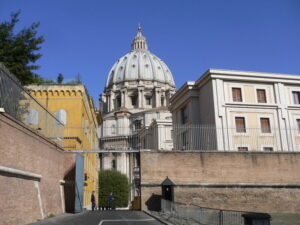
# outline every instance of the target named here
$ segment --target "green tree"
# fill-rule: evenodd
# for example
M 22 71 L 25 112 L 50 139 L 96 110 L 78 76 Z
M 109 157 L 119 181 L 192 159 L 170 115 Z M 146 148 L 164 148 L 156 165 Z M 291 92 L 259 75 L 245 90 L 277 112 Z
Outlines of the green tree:
M 63 74 L 59 73 L 57 78 L 57 82 L 58 84 L 62 84 L 64 78 Z
M 128 178 L 123 174 L 115 170 L 103 170 L 99 172 L 99 206 L 102 207 L 107 207 L 108 205 L 108 196 L 112 191 L 114 199 L 113 202 L 113 207 L 125 207 L 128 205 L 129 193 L 130 188 L 129 190 Z
M 37 28 L 39 27 L 39 23 L 32 23 L 31 26 L 24 28 L 17 33 L 14 33 L 14 29 L 19 20 L 20 11 L 11 14 L 11 19 L 12 20 L 0 23 L 0 61 L 8 68 L 10 72 L 14 74 L 21 82 L 24 85 L 35 83 L 41 84 L 46 81 L 38 75 L 32 72 L 40 67 L 34 64 L 42 55 L 36 52 L 40 49 L 40 45 L 44 42 L 43 36 L 37 36 Z

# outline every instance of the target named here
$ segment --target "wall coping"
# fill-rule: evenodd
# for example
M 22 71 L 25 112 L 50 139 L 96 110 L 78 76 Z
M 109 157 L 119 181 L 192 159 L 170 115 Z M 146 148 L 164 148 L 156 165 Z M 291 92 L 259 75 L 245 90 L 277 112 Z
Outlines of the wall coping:
M 206 183 L 198 182 L 200 183 L 195 182 L 191 182 L 181 183 L 179 181 L 179 183 L 175 183 L 174 187 L 201 187 L 220 188 L 234 188 L 238 187 L 245 188 L 263 188 L 261 187 L 270 188 L 300 188 L 300 183 Z M 161 187 L 161 183 L 155 182 L 142 182 L 141 185 L 143 187 L 157 187 L 157 186 Z
M 42 177 L 42 175 L 26 171 L 13 168 L 2 166 L 0 166 L 0 172 L 3 172 L 11 174 L 19 175 L 27 177 L 36 179 L 40 180 Z
M 58 145 L 58 144 L 44 136 L 38 132 L 32 129 L 23 123 L 17 120 L 10 115 L 4 112 L 5 113 L 0 113 L 0 117 L 2 117 L 2 116 L 14 123 L 15 123 L 28 131 L 37 137 L 42 139 L 55 147 L 55 150 L 62 152 L 66 152 L 63 148 Z M 11 126 L 13 125 L 7 122 L 3 121 Z M 19 128 L 14 127 L 17 129 Z
M 231 153 L 240 154 L 249 154 L 247 155 L 256 154 L 267 154 L 271 155 L 278 154 L 299 154 L 300 156 L 300 151 L 276 151 L 272 152 L 254 151 L 249 151 L 245 152 L 239 151 L 230 151 L 212 150 L 202 150 L 204 151 L 198 150 L 158 150 L 149 150 L 147 151 L 142 151 L 140 152 L 154 153 L 152 154 L 158 153 L 175 154 L 173 153 L 179 154 L 192 153 L 202 153 L 200 154 L 207 153 L 211 153 L 222 154 L 220 153 L 229 154 L 233 154 Z

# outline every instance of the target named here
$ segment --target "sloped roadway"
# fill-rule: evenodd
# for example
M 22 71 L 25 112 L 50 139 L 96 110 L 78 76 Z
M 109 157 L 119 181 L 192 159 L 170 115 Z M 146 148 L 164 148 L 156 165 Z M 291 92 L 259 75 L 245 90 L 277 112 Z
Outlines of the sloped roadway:
M 111 210 L 113 211 L 87 211 L 82 213 L 76 214 L 66 214 L 59 216 L 47 219 L 29 225 L 159 225 L 163 224 L 156 220 L 152 217 L 141 211 Z

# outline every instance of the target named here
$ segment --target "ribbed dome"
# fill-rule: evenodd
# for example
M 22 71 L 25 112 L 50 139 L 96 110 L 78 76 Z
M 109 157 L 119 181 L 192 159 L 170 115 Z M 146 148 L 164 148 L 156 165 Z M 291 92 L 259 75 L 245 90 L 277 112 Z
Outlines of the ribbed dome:
M 159 58 L 150 52 L 147 45 L 146 38 L 142 35 L 141 31 L 141 27 L 139 26 L 137 35 L 135 37 L 131 46 L 132 50 L 127 54 L 119 59 L 113 66 L 109 73 L 108 78 L 106 83 L 106 87 L 110 87 L 114 84 L 121 83 L 126 81 L 141 80 L 157 81 L 168 84 L 171 86 L 175 87 L 173 76 L 170 70 L 164 62 Z

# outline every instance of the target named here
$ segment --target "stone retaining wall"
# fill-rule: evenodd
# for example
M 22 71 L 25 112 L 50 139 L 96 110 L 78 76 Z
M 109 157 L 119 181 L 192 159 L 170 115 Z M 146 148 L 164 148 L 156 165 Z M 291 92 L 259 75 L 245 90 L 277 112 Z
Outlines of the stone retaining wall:
M 142 209 L 147 210 L 159 209 L 159 200 L 161 196 L 161 189 L 160 185 L 167 176 L 176 184 L 174 189 L 176 201 L 188 204 L 194 204 L 205 207 L 233 210 L 260 212 L 300 212 L 300 153 L 279 153 L 249 152 L 168 152 L 156 151 L 158 152 L 141 152 L 141 181 Z
M 0 176 L 0 225 L 23 225 L 46 217 L 50 214 L 58 215 L 64 212 L 65 208 L 63 183 L 64 185 L 65 176 L 73 170 L 75 161 L 73 154 L 67 154 L 57 145 L 14 119 L 5 113 L 1 113 L 0 116 Z

